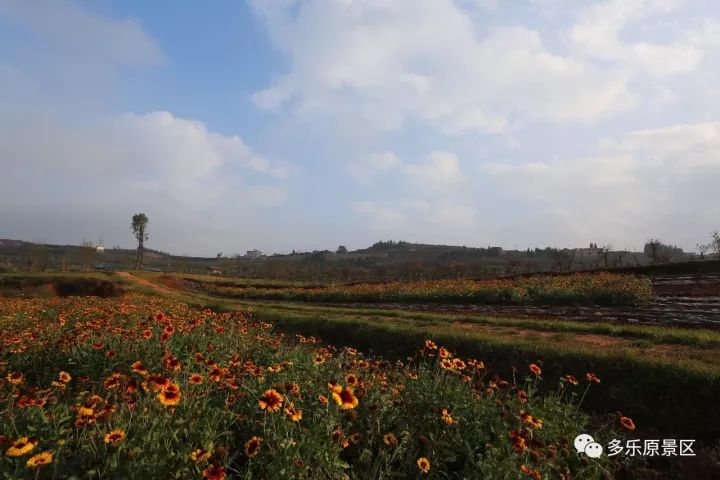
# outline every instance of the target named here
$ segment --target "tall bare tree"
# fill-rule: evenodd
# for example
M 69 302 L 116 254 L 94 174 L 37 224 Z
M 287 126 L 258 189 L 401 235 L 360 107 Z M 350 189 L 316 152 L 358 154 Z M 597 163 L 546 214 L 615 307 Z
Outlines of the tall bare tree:
M 657 260 L 659 248 L 662 244 L 659 238 L 652 238 L 652 237 L 647 240 L 645 247 L 646 253 L 648 253 L 652 260 L 654 264 Z
M 607 268 L 608 266 L 609 258 L 613 248 L 611 244 L 606 244 L 599 248 L 598 253 L 598 255 L 602 258 L 604 263 L 604 267 Z
M 138 243 L 135 269 L 142 269 L 143 264 L 144 246 L 144 242 L 148 240 L 149 236 L 147 232 L 147 225 L 149 221 L 148 217 L 143 213 L 139 213 L 132 216 L 131 230 Z
M 715 231 L 711 233 L 711 237 L 712 237 L 710 244 L 711 249 L 713 250 L 717 258 L 720 259 L 720 232 L 716 231 Z

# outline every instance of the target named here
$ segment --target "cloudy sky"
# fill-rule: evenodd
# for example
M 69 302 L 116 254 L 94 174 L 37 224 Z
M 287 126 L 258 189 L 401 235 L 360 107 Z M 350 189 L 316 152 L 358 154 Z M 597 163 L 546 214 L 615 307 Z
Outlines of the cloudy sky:
M 197 2 L 145 1 L 0 0 L 0 237 L 73 244 L 102 237 L 106 245 L 133 246 L 128 227 L 132 214 L 141 210 L 150 216 L 150 247 L 181 254 L 229 254 L 257 247 L 267 252 L 365 246 L 382 239 L 481 246 L 583 246 L 591 242 L 638 249 L 652 235 L 690 250 L 720 226 L 720 3 L 715 0 L 266 0 Z

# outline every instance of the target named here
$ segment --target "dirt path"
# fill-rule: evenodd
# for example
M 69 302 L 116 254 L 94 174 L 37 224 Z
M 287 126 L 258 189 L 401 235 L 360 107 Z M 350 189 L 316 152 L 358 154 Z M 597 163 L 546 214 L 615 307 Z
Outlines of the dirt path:
M 157 293 L 168 295 L 175 295 L 187 292 L 181 292 L 167 288 L 161 285 L 140 277 L 132 274 L 129 272 L 120 271 L 115 274 L 133 283 L 150 289 Z

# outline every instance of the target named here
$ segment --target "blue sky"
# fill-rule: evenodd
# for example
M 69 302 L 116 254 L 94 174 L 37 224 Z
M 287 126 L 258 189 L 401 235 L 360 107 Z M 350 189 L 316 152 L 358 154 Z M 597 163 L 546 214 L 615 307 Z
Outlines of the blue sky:
M 145 211 L 150 218 L 151 247 L 178 253 L 211 255 L 259 248 L 269 252 L 364 246 L 381 239 L 482 246 L 582 246 L 591 242 L 638 249 L 651 234 L 690 250 L 720 226 L 717 191 L 720 176 L 720 4 L 711 0 L 269 0 L 193 2 L 6 0 L 0 4 L 0 237 L 73 244 L 102 237 L 106 245 L 132 246 L 128 225 L 133 212 Z

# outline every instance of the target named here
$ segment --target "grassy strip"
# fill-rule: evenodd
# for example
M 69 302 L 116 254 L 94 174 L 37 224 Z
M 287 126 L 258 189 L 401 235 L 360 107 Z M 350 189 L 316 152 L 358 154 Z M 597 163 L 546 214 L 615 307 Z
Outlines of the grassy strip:
M 615 352 L 560 345 L 537 341 L 531 338 L 506 338 L 459 331 L 443 330 L 422 325 L 405 323 L 371 322 L 364 318 L 338 317 L 318 314 L 314 315 L 294 314 L 259 308 L 254 310 L 255 317 L 274 322 L 281 330 L 319 336 L 329 343 L 346 344 L 387 356 L 400 357 L 410 354 L 418 343 L 429 337 L 456 350 L 459 354 L 480 358 L 502 375 L 512 375 L 507 366 L 515 366 L 523 370 L 529 362 L 544 360 L 545 378 L 558 378 L 567 373 L 581 375 L 589 371 L 597 373 L 603 380 L 602 387 L 595 390 L 587 400 L 586 407 L 592 411 L 605 412 L 610 405 L 637 419 L 640 425 L 654 427 L 668 434 L 690 436 L 686 438 L 718 438 L 720 434 L 720 415 L 716 407 L 717 399 L 720 395 L 720 370 L 699 362 L 685 359 L 669 362 L 643 357 L 641 352 Z
M 326 282 L 315 282 L 295 280 L 282 280 L 262 279 L 235 277 L 218 276 L 199 274 L 173 274 L 153 272 L 147 272 L 137 271 L 132 274 L 152 281 L 164 276 L 172 275 L 181 280 L 187 280 L 200 283 L 219 284 L 226 284 L 238 287 L 272 288 L 295 287 L 299 288 L 310 287 L 320 287 L 328 285 Z
M 479 316 L 473 315 L 419 312 L 397 309 L 364 308 L 297 304 L 242 301 L 233 301 L 232 305 L 244 307 L 254 307 L 263 306 L 290 312 L 311 313 L 323 313 L 372 317 L 378 316 L 410 320 L 441 325 L 450 322 L 461 322 L 492 326 L 512 327 L 549 332 L 599 334 L 615 337 L 645 340 L 653 344 L 670 344 L 687 345 L 703 348 L 711 348 L 720 347 L 720 332 L 711 330 L 697 329 L 690 329 L 668 326 L 624 325 L 599 322 L 579 322 L 559 320 L 526 319 Z M 223 304 L 222 300 L 215 297 L 204 297 L 211 303 Z

